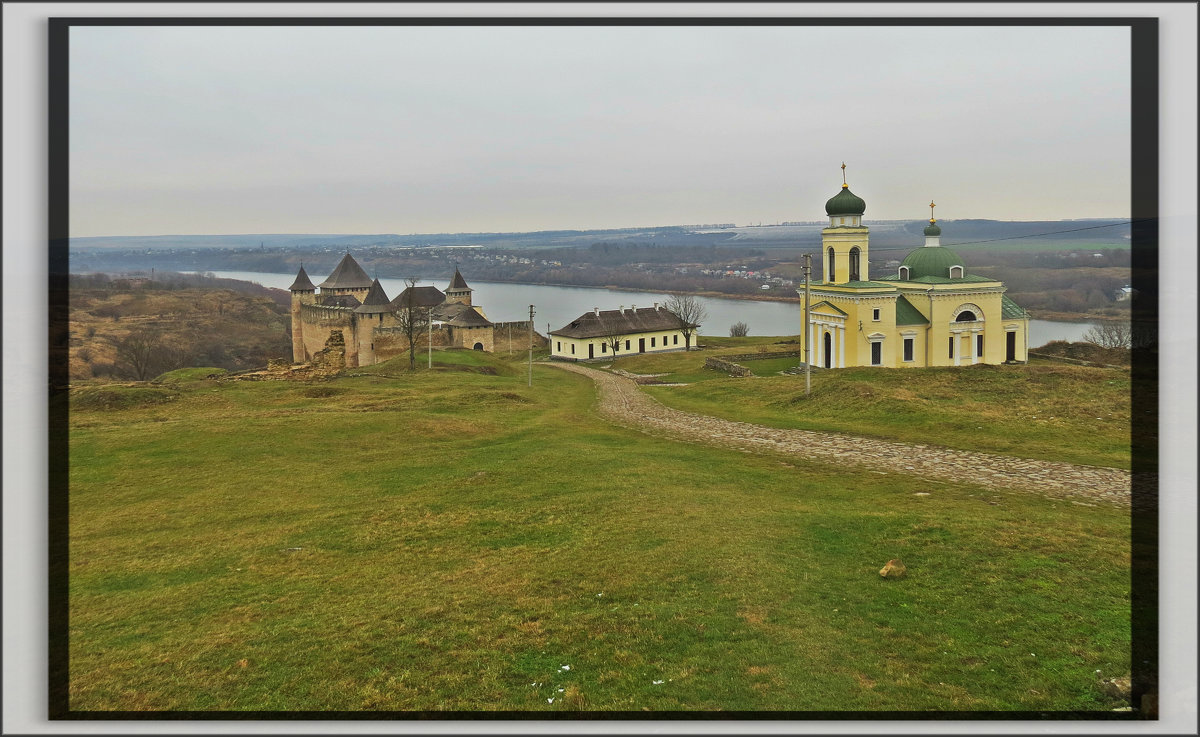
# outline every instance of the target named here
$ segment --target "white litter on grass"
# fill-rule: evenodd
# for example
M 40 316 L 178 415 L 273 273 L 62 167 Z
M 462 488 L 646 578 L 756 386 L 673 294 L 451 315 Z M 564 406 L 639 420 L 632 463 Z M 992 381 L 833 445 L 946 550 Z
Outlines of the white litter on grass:
M 602 597 L 603 595 L 602 591 L 601 593 L 596 593 L 596 597 Z
M 654 686 L 655 685 L 659 685 L 664 683 L 664 681 L 660 680 L 657 680 L 653 681 Z
M 564 692 L 564 689 L 562 688 L 558 688 L 557 691 L 561 693 L 562 692 Z
M 548 698 L 547 700 L 548 704 L 552 704 L 554 700 L 554 698 Z
M 570 670 L 570 665 L 562 665 L 560 669 L 564 671 L 566 671 Z

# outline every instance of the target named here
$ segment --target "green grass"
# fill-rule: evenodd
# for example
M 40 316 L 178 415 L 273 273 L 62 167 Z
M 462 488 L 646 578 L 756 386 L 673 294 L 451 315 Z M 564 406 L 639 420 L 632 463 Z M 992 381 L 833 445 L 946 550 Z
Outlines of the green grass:
M 614 427 L 591 413 L 596 390 L 585 377 L 537 365 L 531 390 L 518 363 L 448 350 L 434 372 L 391 370 L 312 384 L 281 382 L 201 382 L 181 387 L 175 400 L 112 411 L 73 406 L 70 433 L 70 698 L 74 710 L 841 710 L 1111 710 L 1095 676 L 1129 672 L 1129 515 L 1023 495 L 670 442 Z M 906 561 L 909 578 L 883 581 L 876 571 L 893 556 Z

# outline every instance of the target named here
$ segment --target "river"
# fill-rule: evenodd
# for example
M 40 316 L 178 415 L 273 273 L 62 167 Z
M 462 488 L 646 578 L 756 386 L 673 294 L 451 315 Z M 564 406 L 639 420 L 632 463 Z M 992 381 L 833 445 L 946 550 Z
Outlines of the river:
M 623 305 L 648 307 L 667 298 L 666 294 L 586 287 L 537 285 L 469 281 L 468 285 L 474 290 L 472 301 L 494 322 L 523 320 L 528 318 L 529 304 L 535 307 L 535 325 L 539 332 L 549 324 L 550 329 L 557 329 L 592 308 L 613 309 Z M 699 332 L 710 335 L 727 335 L 730 326 L 739 321 L 748 324 L 750 335 L 797 335 L 801 329 L 802 311 L 796 303 L 705 297 L 698 297 L 708 314 Z M 1030 319 L 1029 346 L 1036 347 L 1054 340 L 1078 341 L 1094 323 Z M 267 287 L 288 289 L 295 279 L 295 274 L 236 271 L 211 271 L 216 277 L 255 282 Z M 403 279 L 379 278 L 389 298 L 394 298 L 405 288 Z M 433 285 L 444 291 L 450 280 L 446 277 L 422 278 L 421 285 Z M 310 275 L 314 284 L 319 284 L 327 275 Z

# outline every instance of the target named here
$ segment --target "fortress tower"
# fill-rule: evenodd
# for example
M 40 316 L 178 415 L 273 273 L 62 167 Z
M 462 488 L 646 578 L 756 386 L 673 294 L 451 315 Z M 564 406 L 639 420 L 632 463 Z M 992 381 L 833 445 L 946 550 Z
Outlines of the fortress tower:
M 303 329 L 303 322 L 301 318 L 301 304 L 314 304 L 316 297 L 316 289 L 301 264 L 300 269 L 294 282 L 289 288 L 291 292 L 291 329 L 293 356 L 293 361 L 299 362 L 307 359 L 304 348 Z
M 470 306 L 472 305 L 472 290 L 467 284 L 456 266 L 455 272 L 445 294 L 446 302 L 456 302 Z

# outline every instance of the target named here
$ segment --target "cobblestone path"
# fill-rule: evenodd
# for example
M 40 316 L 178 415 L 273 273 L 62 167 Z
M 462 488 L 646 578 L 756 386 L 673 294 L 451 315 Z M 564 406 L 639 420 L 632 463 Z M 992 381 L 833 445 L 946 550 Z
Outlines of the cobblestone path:
M 747 451 L 797 455 L 828 462 L 843 462 L 870 459 L 868 470 L 904 474 L 945 481 L 955 481 L 1034 492 L 1087 505 L 1101 504 L 1129 508 L 1131 474 L 1126 470 L 1020 458 L 927 445 L 903 443 L 842 434 L 766 427 L 670 409 L 640 390 L 631 379 L 575 364 L 553 363 L 549 365 L 590 377 L 598 387 L 600 415 L 616 424 L 660 436 Z

